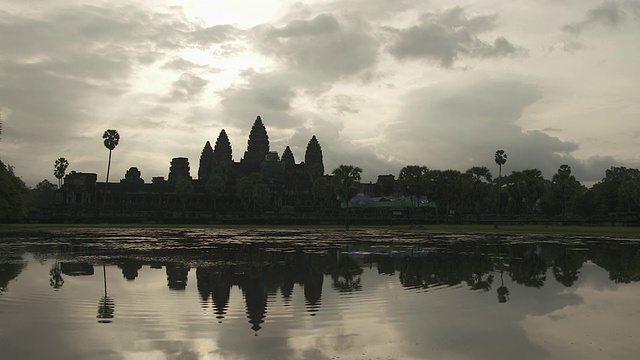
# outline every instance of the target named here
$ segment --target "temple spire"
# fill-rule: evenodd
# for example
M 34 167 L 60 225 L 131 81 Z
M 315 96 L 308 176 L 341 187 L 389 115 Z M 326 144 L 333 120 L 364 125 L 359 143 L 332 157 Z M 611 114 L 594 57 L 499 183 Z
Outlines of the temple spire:
M 313 177 L 324 176 L 324 168 L 322 151 L 320 145 L 314 134 L 314 136 L 310 140 L 307 147 L 305 154 L 305 163 L 310 173 Z
M 213 151 L 213 163 L 217 164 L 226 163 L 232 163 L 232 148 L 228 137 L 224 129 L 222 129 L 216 141 L 215 147 Z
M 294 156 L 289 146 L 287 146 L 282 155 L 281 160 L 282 161 L 289 165 L 294 165 L 295 163 L 295 161 Z
M 203 180 L 210 178 L 213 161 L 214 152 L 209 141 L 207 141 L 202 151 L 200 158 L 198 174 L 198 179 Z
M 262 162 L 269 151 L 269 141 L 265 126 L 262 121 L 260 116 L 257 117 L 253 125 L 249 136 L 247 149 L 244 154 L 242 162 L 258 163 Z

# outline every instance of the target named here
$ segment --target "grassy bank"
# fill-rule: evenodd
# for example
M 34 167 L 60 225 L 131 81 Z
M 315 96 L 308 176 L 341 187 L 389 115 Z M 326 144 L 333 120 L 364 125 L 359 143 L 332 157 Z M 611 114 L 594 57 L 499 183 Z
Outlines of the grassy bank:
M 350 230 L 355 231 L 374 229 L 405 231 L 449 233 L 483 233 L 506 234 L 549 234 L 621 237 L 640 237 L 640 227 L 609 227 L 587 226 L 555 226 L 533 225 L 502 225 L 496 228 L 491 225 L 409 225 L 387 226 L 370 226 L 352 225 Z M 174 224 L 0 224 L 0 231 L 39 231 L 73 229 L 111 229 L 115 228 L 128 229 L 178 228 L 187 229 L 304 229 L 331 230 L 342 230 L 344 226 L 336 225 L 316 225 L 304 226 L 296 225 L 292 226 L 280 225 L 273 226 L 261 225 L 196 225 Z

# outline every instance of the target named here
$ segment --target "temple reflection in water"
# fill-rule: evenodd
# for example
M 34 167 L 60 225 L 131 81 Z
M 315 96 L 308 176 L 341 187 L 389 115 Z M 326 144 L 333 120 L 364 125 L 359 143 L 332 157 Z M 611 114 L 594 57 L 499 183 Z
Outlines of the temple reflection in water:
M 263 229 L 108 229 L 46 230 L 26 233 L 8 232 L 0 241 L 0 336 L 1 358 L 46 358 L 54 347 L 62 358 L 327 358 L 441 358 L 444 353 L 453 358 L 589 358 L 589 353 L 601 358 L 631 359 L 637 357 L 632 338 L 638 332 L 637 299 L 640 294 L 640 242 L 633 240 L 537 235 L 458 235 L 378 230 L 334 231 Z
M 509 283 L 532 288 L 541 288 L 552 279 L 565 287 L 571 287 L 578 280 L 582 266 L 589 261 L 606 270 L 614 283 L 628 283 L 640 280 L 640 245 L 627 242 L 601 242 L 590 244 L 517 243 L 487 242 L 483 243 L 458 241 L 429 244 L 385 244 L 361 242 L 316 245 L 288 243 L 219 244 L 204 255 L 181 253 L 182 260 L 161 261 L 149 261 L 142 258 L 130 258 L 123 254 L 102 254 L 104 262 L 109 266 L 118 266 L 126 282 L 135 281 L 145 265 L 155 269 L 165 268 L 166 285 L 170 291 L 184 291 L 189 286 L 197 286 L 202 308 L 212 308 L 217 321 L 222 322 L 230 305 L 232 289 L 236 287 L 242 294 L 247 318 L 252 330 L 259 331 L 267 320 L 270 302 L 278 296 L 285 304 L 290 300 L 297 285 L 302 288 L 307 312 L 312 316 L 322 310 L 323 285 L 328 280 L 334 292 L 353 292 L 362 290 L 361 274 L 364 268 L 377 269 L 378 274 L 396 277 L 404 289 L 425 289 L 460 286 L 482 292 L 493 291 L 499 303 L 509 302 L 510 290 L 505 284 L 505 279 L 509 279 Z M 83 253 L 73 250 L 55 254 L 60 259 L 50 268 L 50 286 L 57 290 L 65 285 L 65 278 L 94 276 L 94 264 L 87 262 L 75 262 L 70 260 Z M 0 264 L 0 291 L 6 291 L 9 281 L 19 276 L 24 264 L 17 260 Z M 106 294 L 106 276 L 105 272 L 105 295 L 100 303 L 99 318 L 109 322 L 114 315 L 112 298 Z M 196 284 L 188 284 L 189 273 L 195 268 Z M 46 258 L 46 253 L 38 256 Z

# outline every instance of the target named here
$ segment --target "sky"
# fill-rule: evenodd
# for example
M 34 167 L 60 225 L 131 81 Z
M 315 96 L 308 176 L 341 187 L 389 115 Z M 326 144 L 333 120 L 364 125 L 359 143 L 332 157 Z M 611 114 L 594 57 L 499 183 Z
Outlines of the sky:
M 343 163 L 363 168 L 363 181 L 376 181 L 378 174 L 397 174 L 405 165 L 423 165 L 429 168 L 465 170 L 473 166 L 487 166 L 497 176 L 494 152 L 502 148 L 509 156 L 502 173 L 537 167 L 549 179 L 563 163 L 570 165 L 576 178 L 587 185 L 599 181 L 610 166 L 640 167 L 637 141 L 640 131 L 640 0 L 515 0 L 453 1 L 449 0 L 251 1 L 184 1 L 0 0 L 0 112 L 3 124 L 0 142 L 0 157 L 31 187 L 46 178 L 53 182 L 54 160 L 63 156 L 71 163 L 67 171 L 97 173 L 100 181 L 106 176 L 108 151 L 102 144 L 103 131 L 116 128 L 122 138 L 113 153 L 110 181 L 119 181 L 130 167 L 137 166 L 146 182 L 157 176 L 167 176 L 172 157 L 189 157 L 192 177 L 197 177 L 199 156 L 207 140 L 213 144 L 223 128 L 231 140 L 234 161 L 241 160 L 254 119 L 261 115 L 269 136 L 271 150 L 281 153 L 290 145 L 297 162 L 303 161 L 307 143 L 314 134 L 322 147 L 326 173 Z

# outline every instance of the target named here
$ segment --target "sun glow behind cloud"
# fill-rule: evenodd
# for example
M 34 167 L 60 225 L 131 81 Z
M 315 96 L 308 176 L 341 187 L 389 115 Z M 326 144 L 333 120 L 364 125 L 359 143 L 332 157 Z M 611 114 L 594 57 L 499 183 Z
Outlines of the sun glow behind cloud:
M 508 171 L 538 166 L 548 178 L 562 163 L 570 164 L 581 181 L 598 181 L 608 166 L 623 164 L 632 168 L 638 161 L 634 148 L 640 89 L 635 81 L 640 48 L 627 46 L 638 39 L 638 1 L 610 1 L 590 0 L 569 5 L 559 2 L 505 4 L 496 0 L 459 2 L 403 0 L 391 3 L 380 0 L 281 2 L 239 0 L 232 2 L 190 1 L 154 2 L 129 1 L 114 3 L 68 0 L 44 3 L 38 8 L 9 0 L 0 0 L 4 12 L 0 16 L 0 107 L 3 115 L 2 156 L 32 186 L 50 173 L 40 171 L 61 155 L 69 158 L 72 170 L 94 172 L 102 146 L 99 137 L 106 127 L 117 127 L 124 139 L 114 173 L 122 173 L 140 157 L 131 153 L 158 149 L 161 163 L 149 162 L 141 169 L 146 177 L 165 175 L 172 156 L 189 156 L 193 174 L 205 140 L 214 141 L 221 128 L 228 130 L 236 161 L 242 156 L 252 121 L 261 114 L 277 152 L 290 144 L 300 162 L 310 135 L 316 135 L 324 150 L 326 171 L 343 162 L 363 167 L 368 181 L 380 174 L 394 173 L 407 164 L 464 170 L 470 165 L 493 166 L 492 154 L 499 146 L 509 153 Z M 142 143 L 125 151 L 124 144 L 134 145 L 141 133 L 164 146 Z M 505 92 L 497 84 L 508 84 L 514 89 L 527 89 L 537 96 Z M 483 128 L 475 125 L 487 116 L 496 120 Z M 89 163 L 84 158 L 95 150 L 97 159 Z M 48 160 L 52 147 L 61 152 Z

